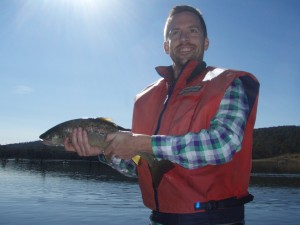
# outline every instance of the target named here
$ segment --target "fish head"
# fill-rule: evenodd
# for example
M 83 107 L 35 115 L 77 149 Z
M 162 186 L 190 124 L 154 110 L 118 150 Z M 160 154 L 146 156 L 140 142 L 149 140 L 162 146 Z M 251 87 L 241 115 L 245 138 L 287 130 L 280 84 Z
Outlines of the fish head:
M 54 132 L 48 132 L 48 131 L 44 133 L 38 137 L 42 140 L 43 144 L 50 146 L 62 146 L 64 141 L 64 137 L 63 136 L 58 134 Z

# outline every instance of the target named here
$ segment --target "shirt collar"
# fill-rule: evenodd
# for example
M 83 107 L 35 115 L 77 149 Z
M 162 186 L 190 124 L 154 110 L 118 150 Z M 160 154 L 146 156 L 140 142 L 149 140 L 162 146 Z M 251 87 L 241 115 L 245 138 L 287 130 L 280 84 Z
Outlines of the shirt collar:
M 193 60 L 189 60 L 183 67 L 179 75 L 178 79 L 182 79 L 180 78 L 186 79 L 187 84 L 188 83 L 200 74 L 206 69 L 206 64 L 204 61 L 200 62 Z M 168 83 L 172 83 L 175 81 L 174 76 L 174 72 L 172 64 L 171 66 L 159 66 L 155 68 L 158 74 L 165 79 Z M 183 77 L 180 76 L 184 73 Z

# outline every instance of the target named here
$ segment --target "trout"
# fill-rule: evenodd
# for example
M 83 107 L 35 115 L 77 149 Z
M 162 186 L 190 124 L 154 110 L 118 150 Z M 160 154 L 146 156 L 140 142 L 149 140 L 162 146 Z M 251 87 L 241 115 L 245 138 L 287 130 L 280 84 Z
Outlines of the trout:
M 110 144 L 105 140 L 108 133 L 113 133 L 119 131 L 130 131 L 130 129 L 126 129 L 120 126 L 105 118 L 98 118 L 76 119 L 67 121 L 59 124 L 51 128 L 39 136 L 45 145 L 54 146 L 63 146 L 64 139 L 71 136 L 73 129 L 80 127 L 87 131 L 89 143 L 91 146 L 95 146 L 104 149 Z M 172 162 L 168 160 L 156 160 L 153 154 L 143 152 L 142 151 L 137 155 L 131 159 L 138 165 L 140 162 L 140 158 L 143 158 L 148 164 L 152 177 L 153 183 L 157 188 L 159 184 L 165 172 L 166 172 L 173 168 L 174 166 Z M 109 163 L 110 159 L 106 158 Z

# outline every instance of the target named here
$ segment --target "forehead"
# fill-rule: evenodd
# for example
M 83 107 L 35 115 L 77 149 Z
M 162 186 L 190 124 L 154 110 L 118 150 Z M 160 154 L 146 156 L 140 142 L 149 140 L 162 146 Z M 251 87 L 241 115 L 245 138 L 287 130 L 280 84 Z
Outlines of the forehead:
M 169 30 L 171 30 L 175 28 L 186 27 L 194 26 L 201 27 L 201 25 L 199 17 L 195 14 L 191 12 L 185 11 L 187 12 L 182 12 L 178 13 L 171 17 L 171 19 L 169 25 Z

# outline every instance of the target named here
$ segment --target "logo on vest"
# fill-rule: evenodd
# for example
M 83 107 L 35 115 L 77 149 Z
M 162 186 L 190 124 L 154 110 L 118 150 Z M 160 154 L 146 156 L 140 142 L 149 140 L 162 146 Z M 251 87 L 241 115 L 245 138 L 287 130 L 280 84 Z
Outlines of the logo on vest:
M 179 95 L 184 95 L 184 94 L 197 92 L 201 90 L 202 86 L 189 86 L 191 87 L 187 87 L 183 89 L 179 92 Z

